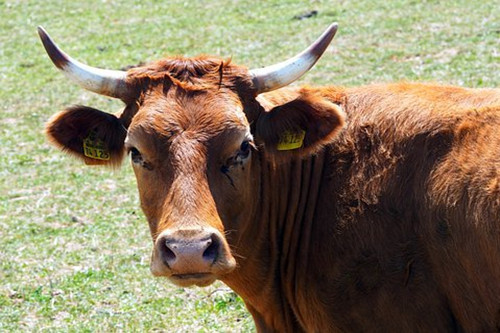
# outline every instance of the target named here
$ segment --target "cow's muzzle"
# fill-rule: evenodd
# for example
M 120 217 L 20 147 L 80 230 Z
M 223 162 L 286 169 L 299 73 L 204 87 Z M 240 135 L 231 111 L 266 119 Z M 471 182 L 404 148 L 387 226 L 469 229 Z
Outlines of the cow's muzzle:
M 199 228 L 197 229 L 165 230 L 157 237 L 152 257 L 151 268 L 153 275 L 158 276 L 166 276 L 175 284 L 181 286 L 197 285 L 204 286 L 210 284 L 220 277 L 229 273 L 235 268 L 236 264 L 234 257 L 230 253 L 229 247 L 224 237 L 216 229 L 208 228 Z

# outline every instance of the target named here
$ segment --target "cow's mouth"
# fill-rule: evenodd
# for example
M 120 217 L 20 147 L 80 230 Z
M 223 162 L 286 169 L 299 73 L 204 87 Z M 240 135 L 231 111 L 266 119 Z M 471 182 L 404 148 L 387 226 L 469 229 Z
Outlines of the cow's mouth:
M 211 273 L 190 273 L 188 274 L 172 274 L 169 278 L 173 283 L 179 286 L 185 287 L 189 286 L 196 285 L 201 287 L 210 285 L 217 279 L 215 275 Z

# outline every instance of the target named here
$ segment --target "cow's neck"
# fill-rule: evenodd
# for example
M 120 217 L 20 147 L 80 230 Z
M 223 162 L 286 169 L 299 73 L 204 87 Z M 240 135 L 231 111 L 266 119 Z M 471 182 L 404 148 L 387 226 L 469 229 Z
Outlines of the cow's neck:
M 247 224 L 248 228 L 243 230 L 236 245 L 238 252 L 242 257 L 238 270 L 225 282 L 243 297 L 254 317 L 258 326 L 263 325 L 262 330 L 272 329 L 279 331 L 300 331 L 297 321 L 301 321 L 297 298 L 301 295 L 295 290 L 306 282 L 300 279 L 306 278 L 310 242 L 316 204 L 324 172 L 325 155 L 323 152 L 304 160 L 296 160 L 286 164 L 275 166 L 264 160 L 260 159 L 260 181 L 256 196 L 256 209 L 251 220 Z

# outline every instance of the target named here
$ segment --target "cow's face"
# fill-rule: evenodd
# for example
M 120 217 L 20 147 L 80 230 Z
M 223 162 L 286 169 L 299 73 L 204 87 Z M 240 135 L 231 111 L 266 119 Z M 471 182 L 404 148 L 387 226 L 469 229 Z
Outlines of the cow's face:
M 140 103 L 139 110 L 132 120 L 125 141 L 125 148 L 129 153 L 137 180 L 142 208 L 148 220 L 154 244 L 151 267 L 153 274 L 171 277 L 172 281 L 180 285 L 205 285 L 231 272 L 236 264 L 225 236 L 233 228 L 230 224 L 244 214 L 251 195 L 251 162 L 254 140 L 240 100 L 236 94 L 224 88 L 212 90 L 191 90 L 169 83 L 167 87 L 160 85 L 146 91 Z
M 235 239 L 240 237 L 246 223 L 252 223 L 252 215 L 258 208 L 261 167 L 263 162 L 282 163 L 291 157 L 299 157 L 313 153 L 332 138 L 343 125 L 342 111 L 319 94 L 306 90 L 296 90 L 292 93 L 274 92 L 256 97 L 262 92 L 271 90 L 283 84 L 283 74 L 255 72 L 212 58 L 203 57 L 191 59 L 177 58 L 167 59 L 123 73 L 82 68 L 59 50 L 42 33 L 48 51 L 57 66 L 87 89 L 122 99 L 128 105 L 119 117 L 84 106 L 69 108 L 56 115 L 47 125 L 47 133 L 52 142 L 90 164 L 117 165 L 128 152 L 136 176 L 143 210 L 148 220 L 153 242 L 151 269 L 153 274 L 168 277 L 179 286 L 206 285 L 229 274 L 235 269 L 237 253 L 232 252 Z M 89 82 L 103 75 L 107 76 L 93 83 Z

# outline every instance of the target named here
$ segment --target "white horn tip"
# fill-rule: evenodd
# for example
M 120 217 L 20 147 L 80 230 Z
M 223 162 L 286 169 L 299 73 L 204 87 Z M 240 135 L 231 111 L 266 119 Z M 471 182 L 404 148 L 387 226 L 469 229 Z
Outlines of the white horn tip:
M 258 94 L 264 92 L 274 90 L 287 85 L 298 79 L 308 71 L 315 64 L 325 51 L 335 35 L 339 25 L 335 22 L 330 25 L 317 40 L 310 45 L 307 49 L 294 57 L 282 62 L 262 68 L 254 69 L 250 71 L 254 85 Z

